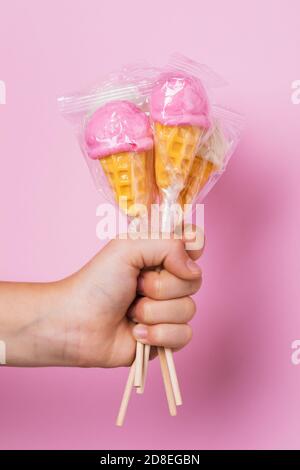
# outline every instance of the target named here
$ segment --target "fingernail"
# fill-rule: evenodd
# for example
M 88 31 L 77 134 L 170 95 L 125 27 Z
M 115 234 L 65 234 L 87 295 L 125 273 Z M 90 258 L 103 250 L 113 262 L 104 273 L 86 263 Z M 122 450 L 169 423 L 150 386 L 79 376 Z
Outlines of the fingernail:
M 204 233 L 199 227 L 195 229 L 189 229 L 189 228 L 185 230 L 184 237 L 186 242 L 193 242 L 193 245 L 190 245 L 186 248 L 189 250 L 199 250 L 203 249 L 204 245 Z
M 190 259 L 189 258 L 186 262 L 186 264 L 189 270 L 195 274 L 199 274 L 201 273 L 201 269 L 200 268 L 197 264 L 198 263 L 196 263 Z
M 145 339 L 147 336 L 147 328 L 145 326 L 141 325 L 138 325 L 133 328 L 133 333 L 136 339 Z
M 184 231 L 184 238 L 187 240 L 194 240 L 196 237 L 197 233 L 190 225 L 186 227 Z
M 184 235 L 185 239 L 190 241 L 195 239 L 196 237 L 196 232 L 194 231 L 187 230 Z

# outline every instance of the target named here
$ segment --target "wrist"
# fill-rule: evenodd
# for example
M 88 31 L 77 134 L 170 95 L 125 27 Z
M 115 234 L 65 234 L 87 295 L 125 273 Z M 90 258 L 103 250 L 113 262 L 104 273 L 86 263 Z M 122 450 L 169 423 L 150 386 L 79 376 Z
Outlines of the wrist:
M 67 338 L 67 329 L 64 323 L 66 296 L 66 290 L 65 280 L 60 282 L 45 284 L 20 284 L 16 293 L 16 301 L 18 301 L 18 293 L 23 302 L 24 313 L 21 313 L 14 325 L 10 325 L 1 331 L 6 347 L 6 365 L 11 366 L 71 366 L 75 362 L 76 358 L 72 356 L 72 348 L 68 345 Z

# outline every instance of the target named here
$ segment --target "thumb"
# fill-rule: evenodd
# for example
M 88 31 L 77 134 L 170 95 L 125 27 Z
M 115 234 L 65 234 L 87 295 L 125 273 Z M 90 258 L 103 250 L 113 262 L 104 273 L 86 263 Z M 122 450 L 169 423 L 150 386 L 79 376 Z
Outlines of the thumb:
M 126 260 L 127 263 L 138 271 L 140 271 L 145 268 L 152 268 L 161 266 L 171 273 L 180 278 L 188 280 L 197 278 L 201 276 L 201 270 L 197 264 L 189 257 L 184 247 L 184 241 L 177 239 L 160 240 L 144 239 L 138 239 L 134 240 L 123 240 L 124 244 L 121 248 L 123 252 L 122 258 Z

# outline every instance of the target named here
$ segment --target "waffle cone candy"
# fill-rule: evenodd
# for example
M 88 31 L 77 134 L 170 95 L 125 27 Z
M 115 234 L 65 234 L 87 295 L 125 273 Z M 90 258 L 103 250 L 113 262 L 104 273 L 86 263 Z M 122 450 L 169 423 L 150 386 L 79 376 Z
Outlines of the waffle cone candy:
M 100 164 L 113 192 L 115 200 L 123 211 L 131 217 L 141 216 L 152 202 L 154 182 L 153 173 L 153 142 L 150 124 L 147 116 L 136 106 L 132 103 L 127 101 L 112 101 L 98 109 L 91 117 L 86 125 L 85 139 L 88 156 L 93 159 L 98 159 Z
M 180 194 L 179 201 L 183 209 L 185 204 L 191 204 L 194 199 L 206 184 L 210 178 L 212 174 L 216 172 L 218 168 L 211 162 L 205 159 L 197 154 L 193 162 L 192 168 L 185 187 Z
M 227 149 L 227 143 L 220 127 L 221 126 L 216 125 L 213 132 L 204 144 L 200 146 L 197 152 L 189 175 L 185 187 L 180 194 L 179 201 L 182 207 L 186 204 L 191 204 L 208 182 L 212 175 L 222 170 L 222 168 Z
M 157 186 L 161 189 L 168 190 L 172 185 L 180 187 L 186 180 L 190 172 L 196 150 L 202 131 L 203 130 L 195 126 L 168 126 L 157 122 L 155 125 L 155 173 Z
M 113 154 L 102 158 L 99 160 L 113 190 L 115 198 L 121 209 L 129 216 L 134 217 L 141 215 L 144 205 L 148 208 L 151 201 L 151 197 L 153 182 L 151 176 L 153 172 L 153 154 L 152 150 L 137 152 L 126 152 Z
M 161 199 L 173 203 L 177 203 L 180 193 L 186 185 L 187 179 L 192 167 L 196 152 L 202 137 L 206 130 L 210 127 L 209 108 L 207 96 L 199 80 L 181 72 L 167 72 L 160 76 L 152 92 L 150 99 L 150 112 L 154 125 L 155 151 L 155 173 L 157 185 L 160 191 Z

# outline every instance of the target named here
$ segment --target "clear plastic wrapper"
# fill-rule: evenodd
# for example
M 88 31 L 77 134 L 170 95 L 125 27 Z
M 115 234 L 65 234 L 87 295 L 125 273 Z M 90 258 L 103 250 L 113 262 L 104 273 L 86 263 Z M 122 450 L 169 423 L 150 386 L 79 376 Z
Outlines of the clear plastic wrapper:
M 110 74 L 97 84 L 81 92 L 64 96 L 58 99 L 60 111 L 73 125 L 85 158 L 98 190 L 108 202 L 116 202 L 123 212 L 132 218 L 144 216 L 153 202 L 159 202 L 161 215 L 160 226 L 161 231 L 172 231 L 185 214 L 195 208 L 195 202 L 201 202 L 225 169 L 238 141 L 242 123 L 242 116 L 214 104 L 214 89 L 227 84 L 222 78 L 206 66 L 177 53 L 171 56 L 166 66 L 162 68 L 154 67 L 144 62 L 126 66 Z M 175 207 L 176 217 L 171 214 Z
M 124 70 L 103 81 L 101 86 L 93 88 L 90 92 L 77 93 L 63 97 L 58 100 L 61 112 L 74 126 L 80 145 L 97 188 L 109 202 L 116 202 L 125 214 L 132 218 L 139 218 L 146 217 L 150 211 L 150 206 L 155 198 L 155 191 L 153 161 L 153 136 L 149 118 L 143 110 L 146 104 L 150 83 L 149 79 L 141 76 L 137 67 L 129 72 Z
M 177 220 L 172 220 L 172 212 L 176 204 L 180 203 L 181 195 L 186 187 L 194 161 L 197 150 L 207 138 L 213 128 L 211 106 L 207 91 L 200 78 L 201 66 L 197 67 L 195 63 L 181 56 L 175 56 L 157 77 L 151 91 L 149 99 L 149 108 L 154 131 L 155 153 L 155 175 L 162 209 L 161 228 L 163 232 L 172 231 Z
M 115 199 L 119 206 L 128 216 L 135 217 L 145 215 L 145 211 L 149 211 L 154 196 L 153 191 L 153 143 L 152 132 L 148 117 L 134 104 L 126 100 L 114 100 L 103 105 L 88 118 L 84 131 L 83 142 L 84 149 L 88 157 L 99 162 L 113 192 Z
M 196 203 L 200 203 L 215 184 L 225 170 L 230 158 L 234 151 L 239 140 L 243 125 L 243 117 L 239 114 L 228 109 L 217 106 L 212 106 L 212 126 L 210 134 L 198 148 L 186 183 L 184 188 L 181 192 L 178 201 L 183 209 L 188 205 L 187 212 L 191 204 L 194 209 Z

